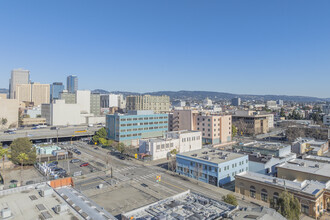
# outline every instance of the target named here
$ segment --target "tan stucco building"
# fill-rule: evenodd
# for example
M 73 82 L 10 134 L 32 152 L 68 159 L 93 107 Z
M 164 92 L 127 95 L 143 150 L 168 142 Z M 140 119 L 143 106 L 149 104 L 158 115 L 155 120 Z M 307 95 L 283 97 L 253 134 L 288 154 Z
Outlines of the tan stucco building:
M 19 104 L 18 100 L 14 99 L 4 99 L 0 98 L 0 120 L 4 119 L 8 120 L 7 121 L 4 125 L 0 124 L 0 128 L 17 127 L 18 123 L 18 114 Z
M 281 193 L 286 190 L 294 195 L 294 197 L 298 199 L 301 206 L 301 212 L 305 214 L 314 218 L 319 217 L 324 210 L 330 210 L 330 182 L 324 183 L 319 182 L 315 181 L 307 180 L 300 182 L 287 180 L 269 176 L 252 172 L 245 172 L 239 174 L 235 176 L 235 192 L 243 195 L 247 197 L 251 197 L 266 202 L 274 201 L 276 203 Z
M 165 95 L 161 96 L 141 95 L 143 96 L 127 96 L 126 99 L 126 109 L 135 111 L 136 110 L 150 110 L 155 111 L 153 112 L 157 114 L 160 113 L 169 113 L 170 107 L 170 97 Z
M 32 102 L 34 106 L 38 106 L 42 104 L 46 104 L 50 103 L 50 85 L 48 84 L 32 83 L 34 84 L 20 84 L 16 85 L 16 97 L 19 101 L 20 102 Z

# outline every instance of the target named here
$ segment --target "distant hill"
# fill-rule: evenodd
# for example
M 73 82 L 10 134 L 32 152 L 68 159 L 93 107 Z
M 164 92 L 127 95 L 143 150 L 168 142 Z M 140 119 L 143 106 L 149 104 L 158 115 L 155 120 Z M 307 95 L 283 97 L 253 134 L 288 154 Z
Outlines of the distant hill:
M 9 90 L 4 88 L 0 88 L 0 93 L 4 93 L 8 94 L 9 92 Z
M 299 102 L 329 102 L 330 98 L 322 98 L 303 96 L 298 96 L 276 95 L 257 95 L 239 94 L 225 93 L 221 92 L 203 91 L 186 91 L 160 91 L 156 92 L 138 93 L 130 92 L 116 91 L 110 92 L 116 94 L 120 93 L 125 96 L 130 95 L 142 95 L 146 94 L 155 95 L 165 95 L 169 96 L 173 100 L 179 99 L 186 100 L 202 100 L 206 98 L 209 98 L 215 101 L 226 100 L 231 100 L 232 98 L 239 97 L 243 100 L 257 100 L 261 101 L 276 100 L 292 101 Z M 97 91 L 102 94 L 106 94 L 110 93 L 109 91 L 97 89 L 92 92 Z

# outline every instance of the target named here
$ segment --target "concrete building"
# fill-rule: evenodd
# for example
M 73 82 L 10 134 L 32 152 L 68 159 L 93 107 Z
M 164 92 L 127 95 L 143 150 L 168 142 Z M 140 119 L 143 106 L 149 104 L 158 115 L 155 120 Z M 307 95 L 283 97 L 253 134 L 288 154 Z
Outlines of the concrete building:
M 298 199 L 301 205 L 301 212 L 305 214 L 314 218 L 319 217 L 321 213 L 330 203 L 328 203 L 330 195 L 329 192 L 330 182 L 324 183 L 319 182 L 311 180 L 305 180 L 301 182 L 297 181 L 292 181 L 268 176 L 252 172 L 244 172 L 236 175 L 235 184 L 235 192 L 243 195 L 247 197 L 251 197 L 268 203 L 271 200 L 276 203 L 279 198 L 281 193 L 286 190 L 294 195 L 294 197 Z
M 328 115 L 324 115 L 323 118 L 323 124 L 329 126 L 330 126 L 330 114 Z
M 304 155 L 303 158 L 305 160 L 314 161 L 314 162 L 329 163 L 330 165 L 330 157 L 319 156 L 311 155 Z
M 170 197 L 165 199 L 140 208 L 126 213 L 122 214 L 122 220 L 128 220 L 137 219 L 141 220 L 162 219 L 185 219 L 189 220 L 206 219 L 222 219 L 229 216 L 238 209 L 236 207 L 223 202 L 219 202 L 203 196 L 197 194 L 191 193 L 190 190 L 184 192 Z
M 53 103 L 49 104 L 42 104 L 41 108 L 41 112 L 42 118 L 46 118 L 46 123 L 49 125 L 55 126 L 70 125 L 78 125 L 83 123 L 84 121 L 81 116 L 81 106 L 78 104 L 66 104 L 64 100 L 55 100 Z
M 196 130 L 196 122 L 198 111 L 196 110 L 192 110 L 188 109 L 190 110 L 174 110 L 173 113 L 172 120 L 171 118 L 172 124 L 171 122 L 173 131 L 186 130 Z
M 253 142 L 243 143 L 234 146 L 232 147 L 236 150 L 251 154 L 254 153 L 259 153 L 262 155 L 270 155 L 274 157 L 283 157 L 291 153 L 291 145 L 274 142 L 254 141 Z
M 277 102 L 275 101 L 268 101 L 267 100 L 266 105 L 268 108 L 272 108 L 277 107 Z
M 62 82 L 54 82 L 54 83 L 50 85 L 50 96 L 51 100 L 55 99 L 59 99 L 60 97 L 60 93 L 64 90 L 64 86 Z
M 150 155 L 152 158 L 152 160 L 167 158 L 172 150 L 176 150 L 176 152 L 181 153 L 201 149 L 202 147 L 202 141 L 201 132 L 193 131 L 174 131 L 170 132 L 164 133 L 164 137 L 157 138 L 143 139 L 139 140 L 139 153 Z
M 295 159 L 279 165 L 278 164 L 277 169 L 278 177 L 290 180 L 304 181 L 305 180 L 314 180 L 322 182 L 326 182 L 330 180 L 330 164 L 326 163 L 317 162 L 308 160 L 299 159 Z
M 115 107 L 119 108 L 124 109 L 126 105 L 125 100 L 122 94 L 101 94 L 100 97 L 100 102 L 101 108 L 111 108 Z
M 232 120 L 233 124 L 237 127 L 238 133 L 241 134 L 246 135 L 244 134 L 252 135 L 268 133 L 269 129 L 268 120 L 269 117 L 266 115 L 259 115 L 252 111 L 247 111 L 245 112 L 236 112 L 235 115 L 232 115 Z
M 84 114 L 89 114 L 91 109 L 91 91 L 89 90 L 77 90 L 76 93 L 76 104 L 80 105 L 81 113 Z
M 208 98 L 207 98 L 203 100 L 203 106 L 206 107 L 211 107 L 213 104 L 212 100 Z
M 94 115 L 95 116 L 99 116 L 101 113 L 100 98 L 100 94 L 99 94 L 94 93 L 90 94 L 90 113 Z
M 60 92 L 59 99 L 64 100 L 65 100 L 65 103 L 68 104 L 75 104 L 76 102 L 76 93 L 70 93 L 66 90 L 62 90 L 64 91 Z
M 307 153 L 310 154 L 314 155 L 321 156 L 325 153 L 328 152 L 329 144 L 329 142 L 324 140 L 316 140 L 312 138 L 300 138 L 302 137 L 298 138 L 292 144 L 292 152 L 293 152 L 299 155 Z
M 213 149 L 203 148 L 203 149 L 177 154 L 176 158 L 177 166 L 176 172 L 182 175 L 196 179 L 203 182 L 211 184 L 216 186 L 220 186 L 235 180 L 235 175 L 248 170 L 249 163 L 248 162 L 248 155 L 246 155 Z
M 0 99 L 7 99 L 7 94 L 5 93 L 0 93 Z
M 32 107 L 34 108 L 25 109 L 24 112 L 25 115 L 29 115 L 29 118 L 37 118 L 39 116 L 40 118 L 41 112 L 41 107 Z
M 22 124 L 20 125 L 25 126 L 30 126 L 41 125 L 45 125 L 47 124 L 46 119 L 47 118 L 23 118 L 22 120 Z
M 33 83 L 31 84 L 17 84 L 16 87 L 16 96 L 20 103 L 21 102 L 28 102 L 33 103 L 34 106 L 40 106 L 41 104 L 45 104 L 50 103 L 50 85 L 48 84 Z
M 168 113 L 170 109 L 170 100 L 169 96 L 159 96 L 143 95 L 141 96 L 127 96 L 126 99 L 126 109 L 129 110 L 151 110 L 155 112 L 156 113 Z
M 232 116 L 230 115 L 209 114 L 205 113 L 201 113 L 196 116 L 196 130 L 202 132 L 203 142 L 203 144 L 220 144 L 224 143 L 231 142 L 232 138 Z
M 180 107 L 178 108 L 182 107 L 185 107 L 186 105 L 186 101 L 178 100 L 176 100 L 172 102 L 172 107 Z
M 323 113 L 326 115 L 329 115 L 330 113 L 330 104 L 326 104 L 322 106 Z
M 17 127 L 18 125 L 18 117 L 19 103 L 17 99 L 4 99 L 0 98 L 0 119 L 1 121 L 0 128 Z M 6 123 L 4 123 L 3 124 L 2 119 L 5 119 Z
M 153 111 L 131 111 L 127 114 L 122 114 L 116 113 L 113 115 L 106 115 L 106 128 L 108 132 L 108 139 L 114 140 L 118 142 L 122 142 L 128 145 L 132 145 L 137 146 L 139 139 L 146 138 L 161 137 L 164 133 L 168 131 L 168 114 L 154 114 Z
M 279 106 L 283 106 L 284 105 L 284 101 L 282 100 L 277 100 L 277 105 Z
M 21 84 L 29 84 L 30 82 L 30 72 L 29 70 L 19 69 L 15 69 L 11 71 L 11 77 L 9 83 L 9 98 L 11 99 L 15 99 L 16 97 L 16 85 Z
M 78 89 L 78 77 L 74 75 L 71 75 L 67 77 L 67 91 L 70 93 L 75 93 Z
M 240 106 L 241 104 L 241 98 L 233 98 L 231 101 L 232 105 L 235 106 Z

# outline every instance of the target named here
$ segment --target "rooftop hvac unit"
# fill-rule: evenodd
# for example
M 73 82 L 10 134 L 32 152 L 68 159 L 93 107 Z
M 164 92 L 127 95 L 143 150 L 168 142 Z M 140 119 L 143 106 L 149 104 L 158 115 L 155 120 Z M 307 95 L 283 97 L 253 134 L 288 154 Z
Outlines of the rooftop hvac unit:
M 318 168 L 320 167 L 319 164 L 315 164 L 315 167 Z
M 52 195 L 53 191 L 53 189 L 51 188 L 43 188 L 42 190 L 41 188 L 40 194 L 42 197 L 46 197 L 47 196 Z
M 1 210 L 1 215 L 2 219 L 8 218 L 12 216 L 11 211 L 8 207 Z
M 55 213 L 59 214 L 64 212 L 68 210 L 68 206 L 65 204 L 60 204 L 62 205 L 58 205 L 54 207 L 54 209 Z
M 278 182 L 277 178 L 274 178 L 273 181 L 273 183 L 278 183 Z

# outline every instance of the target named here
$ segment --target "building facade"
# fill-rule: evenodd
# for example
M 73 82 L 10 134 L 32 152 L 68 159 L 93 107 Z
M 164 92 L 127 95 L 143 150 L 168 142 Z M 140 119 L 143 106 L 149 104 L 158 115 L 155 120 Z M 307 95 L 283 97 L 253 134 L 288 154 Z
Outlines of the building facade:
M 100 98 L 100 94 L 92 93 L 90 96 L 90 113 L 94 115 L 95 116 L 99 116 L 101 113 Z
M 50 103 L 50 85 L 48 84 L 33 83 L 31 84 L 17 84 L 16 87 L 16 97 L 19 101 L 20 102 L 28 102 L 33 103 L 33 106 L 40 106 L 41 104 L 45 104 Z
M 188 130 L 196 130 L 196 121 L 198 113 L 198 111 L 196 110 L 174 110 L 173 113 L 171 120 L 172 121 L 171 126 L 172 124 L 172 129 L 173 131 Z
M 78 89 L 78 77 L 74 75 L 71 75 L 67 77 L 67 91 L 70 93 L 75 93 Z
M 63 83 L 59 82 L 54 82 L 54 83 L 50 85 L 50 94 L 51 100 L 55 99 L 59 99 L 60 97 L 60 93 L 63 92 L 64 88 L 64 87 Z
M 330 204 L 329 202 L 330 194 L 329 190 L 330 182 L 324 183 L 319 182 L 315 181 L 306 180 L 301 182 L 293 181 L 283 179 L 264 175 L 252 172 L 245 172 L 236 175 L 235 184 L 235 192 L 244 195 L 244 196 L 254 198 L 263 201 L 267 203 L 271 201 L 275 203 L 277 202 L 282 192 L 287 191 L 293 194 L 294 197 L 297 198 L 301 206 L 301 212 L 311 217 L 316 218 L 320 216 L 324 209 L 328 209 Z
M 241 104 L 241 98 L 233 98 L 231 102 L 233 106 L 240 106 Z
M 75 104 L 76 102 L 76 94 L 74 93 L 68 93 L 68 91 L 67 90 L 63 90 L 60 94 L 59 99 L 64 100 L 65 100 L 65 103 L 68 104 Z
M 118 142 L 122 142 L 128 145 L 133 145 L 138 146 L 138 139 L 157 137 L 163 136 L 164 133 L 168 131 L 168 114 L 155 114 L 151 111 L 132 111 L 127 114 L 122 114 L 116 113 L 113 115 L 106 115 L 106 127 L 108 134 L 108 139 L 110 139 Z
M 1 123 L 0 128 L 18 127 L 18 117 L 19 107 L 19 103 L 17 99 L 4 99 L 0 98 L 0 117 Z M 2 119 L 6 119 L 3 121 L 2 123 Z
M 232 116 L 230 115 L 219 115 L 207 114 L 201 113 L 196 116 L 196 130 L 202 132 L 203 142 L 203 144 L 220 144 L 224 143 L 231 142 L 232 138 Z
M 15 99 L 16 97 L 16 85 L 21 84 L 29 84 L 30 82 L 30 72 L 29 70 L 19 69 L 15 69 L 11 71 L 11 77 L 9 83 L 9 98 L 11 99 Z
M 159 96 L 143 95 L 141 96 L 127 96 L 126 99 L 126 109 L 129 110 L 151 110 L 155 112 L 156 113 L 168 113 L 170 109 L 170 100 L 169 96 Z
M 193 178 L 203 182 L 211 184 L 217 186 L 221 186 L 227 183 L 231 182 L 235 180 L 235 175 L 248 170 L 248 155 L 240 154 L 213 149 L 203 148 L 203 149 L 177 154 L 176 159 L 177 167 L 176 171 L 178 174 Z
M 193 131 L 174 131 L 165 133 L 164 137 L 157 138 L 143 139 L 139 140 L 139 153 L 150 155 L 152 158 L 152 160 L 162 159 L 168 157 L 171 151 L 175 150 L 177 153 L 181 153 L 201 149 L 202 147 L 202 141 L 201 132 Z
M 305 153 L 313 155 L 321 156 L 325 153 L 328 152 L 329 144 L 329 142 L 324 140 L 316 140 L 312 138 L 300 138 L 302 137 L 298 138 L 292 144 L 292 152 L 293 152 L 299 155 L 305 154 Z
M 237 127 L 238 133 L 243 135 L 247 134 L 250 135 L 263 134 L 268 133 L 269 129 L 268 122 L 268 117 L 265 115 L 234 115 L 233 114 L 232 119 L 233 124 Z

